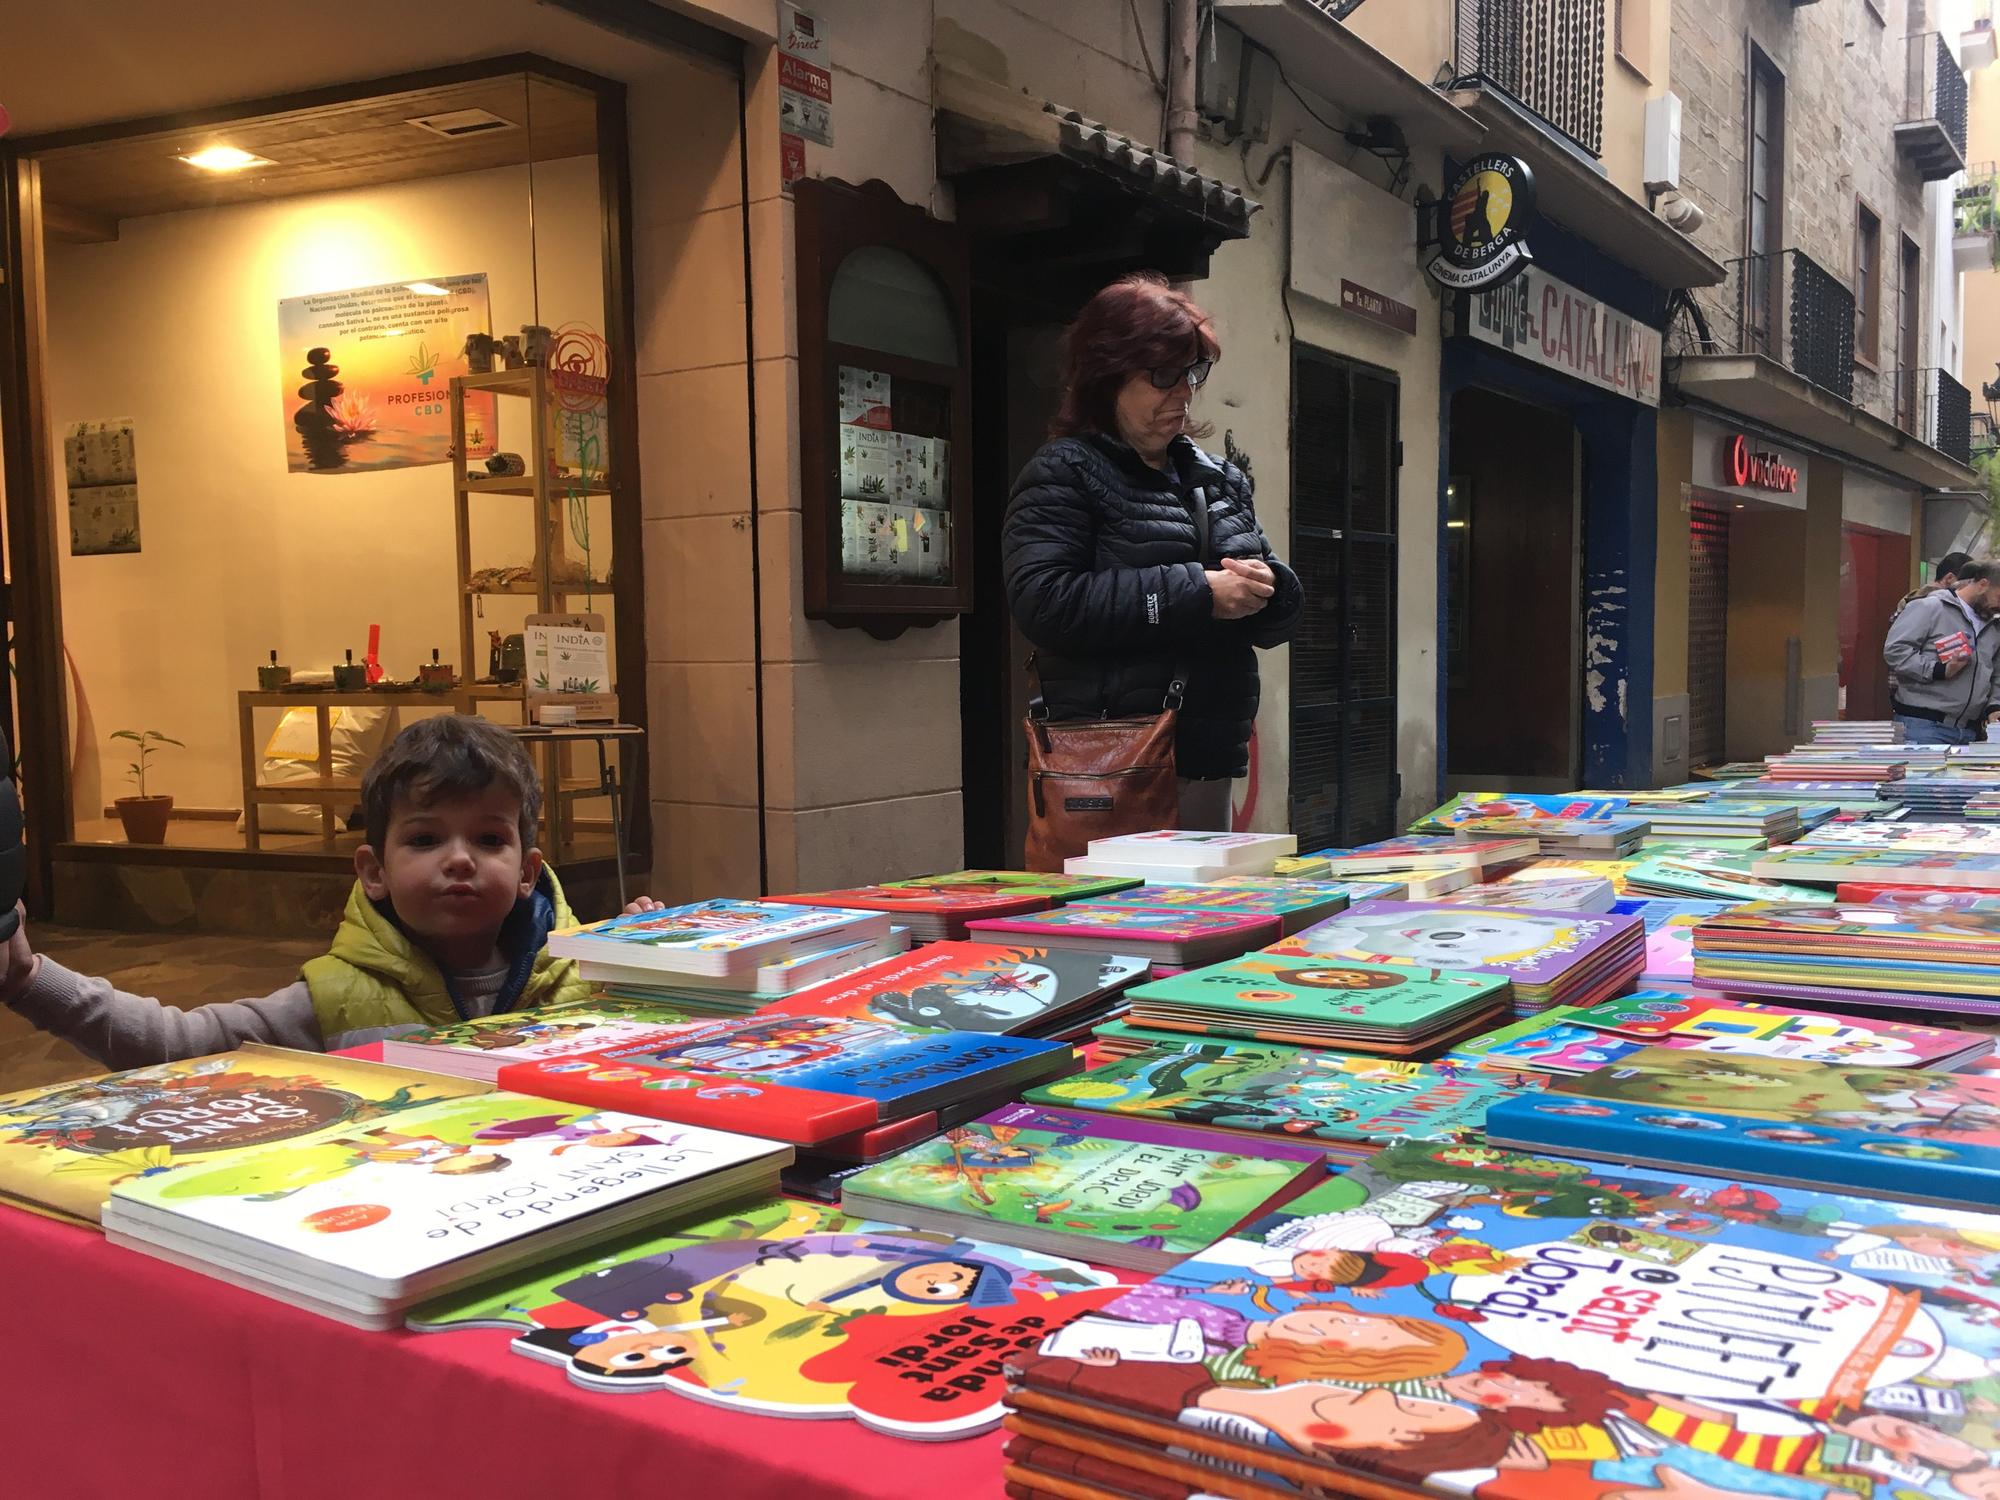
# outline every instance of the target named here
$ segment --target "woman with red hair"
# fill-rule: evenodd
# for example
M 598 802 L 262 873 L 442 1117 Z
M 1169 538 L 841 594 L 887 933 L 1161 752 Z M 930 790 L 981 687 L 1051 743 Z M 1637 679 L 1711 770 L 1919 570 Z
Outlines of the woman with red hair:
M 1050 437 L 1015 482 L 1004 524 L 1004 566 L 1010 608 L 1037 653 L 1043 698 L 1054 720 L 1137 717 L 1161 712 L 1177 674 L 1185 679 L 1175 742 L 1183 829 L 1229 830 L 1232 781 L 1248 771 L 1248 743 L 1260 696 L 1255 651 L 1288 641 L 1301 612 L 1300 582 L 1275 556 L 1257 524 L 1248 476 L 1194 444 L 1208 429 L 1191 425 L 1191 404 L 1221 351 L 1210 318 L 1193 300 L 1154 275 L 1132 275 L 1104 288 L 1084 308 L 1065 335 L 1063 400 Z

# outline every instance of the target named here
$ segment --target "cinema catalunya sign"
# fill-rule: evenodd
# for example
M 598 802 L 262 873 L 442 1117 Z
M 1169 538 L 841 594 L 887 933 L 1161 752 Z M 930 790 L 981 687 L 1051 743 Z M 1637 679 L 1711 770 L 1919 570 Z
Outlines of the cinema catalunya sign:
M 1468 296 L 1466 335 L 1574 378 L 1650 406 L 1659 406 L 1663 339 L 1660 331 L 1612 308 L 1532 265 L 1505 285 Z

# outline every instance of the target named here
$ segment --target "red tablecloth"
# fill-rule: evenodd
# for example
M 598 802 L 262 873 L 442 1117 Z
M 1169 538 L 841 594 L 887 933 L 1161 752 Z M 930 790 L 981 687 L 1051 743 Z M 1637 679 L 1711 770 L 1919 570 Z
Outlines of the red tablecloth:
M 908 1494 L 994 1500 L 1003 1493 L 1000 1433 L 947 1443 L 917 1443 L 875 1435 L 850 1422 L 760 1418 L 705 1406 L 664 1392 L 603 1396 L 572 1387 L 561 1370 L 509 1352 L 507 1332 L 485 1328 L 438 1334 L 362 1331 L 108 1244 L 94 1231 L 0 1208 L 0 1281 L 11 1303 L 0 1339 L 0 1492 L 13 1496 L 201 1496 L 203 1500 L 353 1500 L 356 1495 L 526 1497 L 670 1494 L 732 1500 L 824 1500 Z

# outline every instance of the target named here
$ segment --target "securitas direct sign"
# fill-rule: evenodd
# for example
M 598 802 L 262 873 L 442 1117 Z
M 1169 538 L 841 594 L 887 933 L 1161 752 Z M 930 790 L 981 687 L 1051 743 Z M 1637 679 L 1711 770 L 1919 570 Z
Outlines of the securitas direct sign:
M 1586 295 L 1532 265 L 1508 284 L 1464 297 L 1462 333 L 1543 366 L 1649 406 L 1659 405 L 1662 361 L 1662 333 Z

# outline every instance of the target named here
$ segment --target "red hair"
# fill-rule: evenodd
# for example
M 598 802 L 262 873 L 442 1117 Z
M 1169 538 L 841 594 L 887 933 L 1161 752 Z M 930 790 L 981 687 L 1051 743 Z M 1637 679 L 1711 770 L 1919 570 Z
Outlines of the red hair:
M 1119 390 L 1132 375 L 1152 369 L 1217 359 L 1221 349 L 1210 317 L 1187 294 L 1171 289 L 1158 273 L 1135 273 L 1105 286 L 1086 304 L 1066 332 L 1063 345 L 1063 398 L 1050 430 L 1053 437 L 1116 432 L 1115 409 Z M 1190 423 L 1189 435 L 1200 436 L 1210 429 Z

